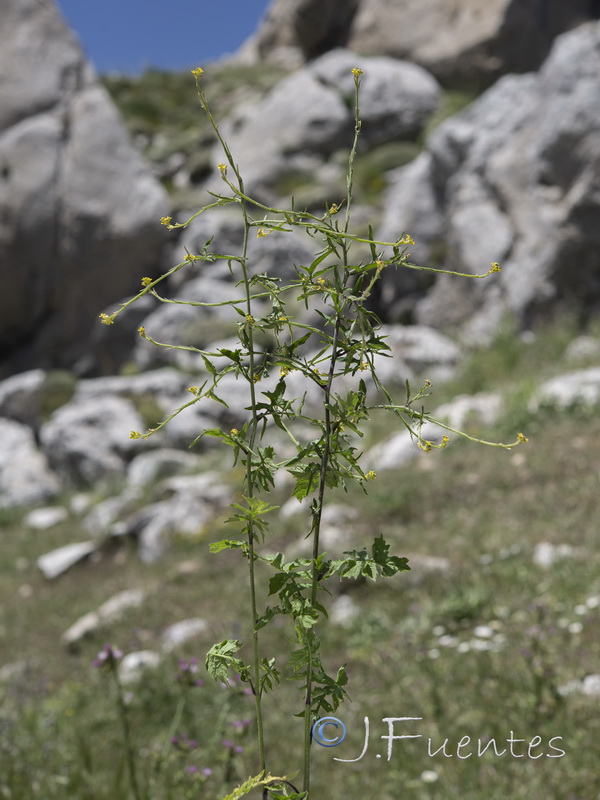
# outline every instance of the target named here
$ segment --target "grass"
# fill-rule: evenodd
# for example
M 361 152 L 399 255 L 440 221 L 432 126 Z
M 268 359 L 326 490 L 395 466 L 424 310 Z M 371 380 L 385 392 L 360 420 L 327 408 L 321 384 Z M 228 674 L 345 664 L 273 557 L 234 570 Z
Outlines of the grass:
M 381 584 L 332 583 L 334 608 L 342 597 L 355 614 L 323 631 L 323 656 L 333 670 L 346 661 L 352 702 L 335 713 L 347 726 L 349 739 L 337 748 L 316 748 L 313 797 L 334 800 L 357 797 L 485 800 L 591 800 L 598 797 L 596 743 L 600 735 L 597 699 L 558 689 L 599 671 L 600 558 L 597 547 L 599 419 L 594 411 L 577 410 L 518 417 L 531 441 L 511 453 L 458 442 L 441 451 L 420 455 L 408 468 L 379 474 L 368 496 L 352 496 L 359 518 L 342 532 L 350 547 L 366 544 L 382 532 L 397 554 L 411 558 L 413 570 Z M 18 513 L 4 513 L 0 535 L 0 664 L 20 664 L 1 686 L 0 798 L 61 798 L 128 799 L 122 742 L 108 677 L 89 665 L 106 640 L 126 651 L 158 648 L 165 627 L 189 616 L 206 618 L 208 630 L 127 689 L 144 790 L 150 798 L 218 798 L 253 770 L 252 732 L 237 733 L 232 722 L 252 717 L 252 698 L 212 684 L 187 690 L 175 680 L 178 656 L 202 658 L 212 642 L 245 636 L 248 620 L 244 565 L 232 554 L 208 555 L 208 542 L 223 537 L 221 522 L 202 539 L 178 538 L 161 564 L 142 565 L 131 542 L 105 549 L 98 560 L 84 563 L 53 583 L 45 582 L 35 567 L 35 558 L 53 547 L 83 538 L 78 517 L 46 532 L 27 530 Z M 569 368 L 560 358 L 573 331 L 568 319 L 538 334 L 528 345 L 506 331 L 490 349 L 473 354 L 456 388 L 517 390 Z M 266 700 L 269 766 L 276 774 L 292 772 L 300 760 L 301 694 L 287 681 L 281 693 Z M 70 652 L 60 645 L 60 636 L 71 623 L 119 591 L 132 586 L 147 589 L 148 601 Z M 515 754 L 527 753 L 527 743 L 539 735 L 538 759 L 477 754 L 477 741 L 493 737 L 501 751 L 511 733 L 527 742 L 514 745 Z M 302 515 L 279 521 L 274 550 L 298 544 L 307 522 Z M 395 724 L 395 733 L 421 735 L 420 739 L 394 741 L 391 761 L 387 762 L 384 717 L 415 716 L 422 720 Z M 541 542 L 572 547 L 571 555 L 543 568 L 533 557 Z M 289 631 L 276 627 L 264 631 L 266 652 L 285 653 Z M 516 418 L 510 411 L 486 436 L 514 435 Z M 332 757 L 355 759 L 363 748 L 365 715 L 372 729 L 365 758 L 355 763 L 335 762 Z M 189 751 L 170 745 L 172 735 L 198 740 L 198 747 Z M 446 754 L 428 755 L 427 738 L 435 751 L 448 739 Z M 472 737 L 463 748 L 457 756 L 458 741 Z M 331 501 L 348 503 L 342 493 Z

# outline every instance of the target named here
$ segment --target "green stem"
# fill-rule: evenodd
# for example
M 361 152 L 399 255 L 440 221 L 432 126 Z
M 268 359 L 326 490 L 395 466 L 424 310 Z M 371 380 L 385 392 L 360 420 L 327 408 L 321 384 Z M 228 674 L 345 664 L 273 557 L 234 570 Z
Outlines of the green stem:
M 319 584 L 319 576 L 317 564 L 320 552 L 320 533 L 322 512 L 326 485 L 326 478 L 331 451 L 332 425 L 330 405 L 332 386 L 335 372 L 341 325 L 346 303 L 343 297 L 349 279 L 347 232 L 350 221 L 353 187 L 354 163 L 361 126 L 359 114 L 359 82 L 358 77 L 355 81 L 355 133 L 348 164 L 346 213 L 343 231 L 337 232 L 342 240 L 342 260 L 344 269 L 341 277 L 338 267 L 334 267 L 336 288 L 342 288 L 338 295 L 341 302 L 334 302 L 335 310 L 335 324 L 331 347 L 331 357 L 329 365 L 328 377 L 324 392 L 324 446 L 322 455 L 316 506 L 313 515 L 312 528 L 313 544 L 311 570 L 311 604 L 314 609 L 316 603 Z M 307 648 L 309 652 L 309 659 L 306 674 L 304 749 L 304 772 L 303 789 L 309 796 L 310 786 L 310 749 L 313 670 L 311 639 L 314 635 L 311 628 L 306 637 Z
M 257 626 L 258 616 L 256 594 L 255 563 L 255 534 L 253 524 L 251 520 L 248 524 L 248 554 L 252 621 L 252 664 L 253 688 L 257 721 L 257 732 L 260 767 L 261 771 L 266 772 L 266 762 L 264 742 L 264 728 L 260 688 L 259 641 Z M 226 141 L 222 137 L 218 126 L 211 113 L 197 78 L 196 82 L 201 105 L 209 120 L 225 153 L 226 158 L 236 177 L 239 189 L 240 204 L 244 221 L 244 234 L 242 254 L 239 260 L 245 292 L 246 314 L 252 318 L 252 298 L 247 266 L 248 239 L 251 222 L 248 213 L 248 199 L 246 198 L 243 180 Z M 254 338 L 251 324 L 247 330 L 247 336 L 249 355 L 249 380 L 252 418 L 250 427 L 249 446 L 250 452 L 254 451 L 258 428 L 258 420 L 256 406 L 256 394 L 254 382 L 255 366 Z M 248 455 L 246 463 L 246 472 L 245 481 L 248 500 L 254 496 L 254 486 L 252 456 Z
M 111 670 L 116 688 L 117 698 L 117 702 L 122 729 L 131 788 L 135 800 L 141 800 L 141 794 L 139 788 L 135 766 L 135 756 L 131 734 L 128 713 L 124 698 L 123 689 L 118 674 L 116 664 L 111 664 Z

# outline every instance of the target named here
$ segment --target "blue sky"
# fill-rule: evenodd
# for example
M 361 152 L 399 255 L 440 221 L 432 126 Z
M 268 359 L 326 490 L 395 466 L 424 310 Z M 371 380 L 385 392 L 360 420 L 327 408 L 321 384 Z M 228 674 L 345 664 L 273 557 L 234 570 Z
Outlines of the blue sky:
M 78 35 L 88 56 L 100 72 L 119 71 L 129 73 L 138 73 L 149 66 L 165 69 L 186 69 L 218 58 L 234 51 L 256 28 L 271 0 L 57 0 L 59 7 L 72 28 Z

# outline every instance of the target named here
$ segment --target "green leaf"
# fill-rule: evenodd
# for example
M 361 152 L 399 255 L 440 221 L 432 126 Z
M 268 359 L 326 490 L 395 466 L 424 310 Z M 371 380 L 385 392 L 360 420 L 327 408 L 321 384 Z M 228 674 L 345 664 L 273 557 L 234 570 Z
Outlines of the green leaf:
M 280 572 L 270 578 L 269 583 L 269 595 L 272 595 L 278 593 L 286 583 L 288 579 L 288 575 L 284 572 Z
M 264 771 L 259 774 L 249 778 L 242 784 L 236 788 L 229 794 L 222 798 L 222 800 L 238 800 L 260 786 L 267 786 L 270 784 L 287 783 L 286 777 L 276 777 L 269 774 L 265 776 Z
M 206 658 L 206 668 L 208 672 L 214 680 L 226 683 L 228 678 L 228 672 L 229 668 L 233 668 L 240 673 L 242 679 L 246 679 L 249 675 L 249 671 L 242 661 L 234 657 L 241 646 L 241 642 L 237 640 L 225 640 L 212 646 L 208 652 Z
M 217 553 L 222 551 L 226 549 L 239 549 L 245 547 L 245 542 L 234 540 L 224 539 L 217 542 L 210 543 L 209 548 L 210 553 Z

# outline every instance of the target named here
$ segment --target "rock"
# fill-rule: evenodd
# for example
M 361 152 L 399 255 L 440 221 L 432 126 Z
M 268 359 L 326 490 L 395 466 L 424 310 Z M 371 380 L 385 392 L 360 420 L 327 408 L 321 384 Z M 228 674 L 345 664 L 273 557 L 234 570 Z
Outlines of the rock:
M 138 374 L 122 376 L 114 376 L 81 380 L 78 384 L 75 399 L 88 400 L 93 398 L 118 396 L 128 400 L 141 401 L 151 399 L 165 414 L 174 410 L 179 400 L 189 385 L 189 378 L 172 368 L 161 368 Z
M 208 250 L 212 253 L 227 255 L 238 255 L 243 245 L 244 232 L 243 219 L 238 208 L 223 207 L 212 209 L 208 212 L 197 217 L 182 232 L 173 251 L 172 264 L 184 263 L 187 253 L 200 254 L 207 242 L 211 240 Z M 206 281 L 234 281 L 226 260 L 218 260 L 212 263 L 202 262 L 188 263 L 181 269 L 173 274 L 169 281 L 170 287 L 177 293 L 182 284 L 200 276 Z M 178 214 L 178 220 L 184 220 L 196 212 Z M 208 291 L 206 297 L 211 297 Z
M 39 504 L 49 500 L 59 492 L 60 486 L 57 478 L 50 469 L 44 455 L 37 449 L 33 434 L 29 428 L 15 421 L 0 418 L 0 440 L 2 444 L 0 451 L 0 509 Z
M 443 204 L 440 200 L 437 185 L 438 178 L 431 154 L 425 151 L 404 167 L 388 173 L 389 182 L 385 197 L 381 226 L 377 232 L 377 240 L 387 242 L 396 242 L 406 233 L 410 233 L 416 245 L 410 247 L 411 263 L 436 267 L 441 267 L 441 252 L 445 251 L 444 238 L 446 230 Z M 375 288 L 371 302 L 381 319 L 394 321 L 414 319 L 415 302 L 423 296 L 431 284 L 431 276 L 425 271 L 398 268 L 392 273 L 386 272 Z M 392 249 L 388 247 L 385 254 L 391 257 Z
M 39 424 L 42 407 L 42 397 L 46 376 L 45 370 L 34 369 L 10 377 L 0 383 L 0 417 L 6 417 L 34 428 Z
M 132 430 L 141 431 L 145 429 L 145 425 L 131 403 L 117 396 L 104 396 L 100 398 L 75 399 L 57 410 L 41 430 L 42 446 L 50 462 L 59 475 L 73 484 L 93 484 L 121 477 L 125 474 L 125 460 L 128 455 L 135 453 L 144 442 L 130 440 L 129 435 Z
M 90 536 L 97 540 L 106 537 L 122 535 L 124 533 L 121 518 L 132 512 L 139 499 L 139 487 L 128 486 L 121 494 L 114 497 L 109 497 L 96 504 L 87 515 L 83 521 L 83 527 Z
M 255 35 L 243 46 L 242 59 L 253 61 L 267 60 L 273 63 L 294 68 L 301 64 L 304 60 L 318 56 L 333 47 L 342 46 L 346 43 L 350 26 L 360 0 L 274 0 L 269 7 Z
M 120 680 L 123 684 L 135 683 L 142 679 L 145 672 L 150 669 L 155 669 L 159 667 L 161 662 L 161 657 L 158 653 L 148 650 L 143 650 L 129 653 L 124 656 L 118 667 L 118 672 Z
M 411 165 L 400 175 L 385 202 L 388 212 L 384 232 L 389 236 L 389 221 L 395 213 L 397 226 L 419 236 L 423 263 L 435 262 L 435 250 L 442 267 L 472 274 L 486 272 L 494 261 L 501 263 L 502 271 L 482 281 L 440 276 L 431 291 L 416 306 L 413 321 L 439 328 L 458 327 L 467 341 L 487 341 L 493 337 L 503 317 L 510 313 L 524 327 L 537 312 L 569 304 L 589 311 L 600 299 L 600 274 L 597 266 L 598 230 L 594 220 L 600 203 L 600 147 L 596 133 L 600 127 L 600 86 L 596 78 L 600 69 L 600 23 L 591 23 L 559 37 L 539 74 L 504 77 L 466 110 L 445 122 L 434 132 L 418 165 Z M 384 274 L 384 282 L 393 299 L 401 297 L 406 288 L 404 272 Z M 414 232 L 415 216 L 409 208 L 429 208 L 434 200 L 433 225 Z M 439 235 L 445 230 L 441 251 Z M 390 291 L 399 275 L 396 291 Z M 415 173 L 423 180 L 418 186 Z
M 129 465 L 127 471 L 127 482 L 130 487 L 141 487 L 156 483 L 159 479 L 182 472 L 191 471 L 199 468 L 200 460 L 198 456 L 172 449 L 165 448 L 137 455 Z
M 176 293 L 175 299 L 203 303 L 213 303 L 218 305 L 201 307 L 181 304 L 167 304 L 161 305 L 142 321 L 148 335 L 157 341 L 168 345 L 204 348 L 213 341 L 232 334 L 239 318 L 227 303 L 239 300 L 241 296 L 240 291 L 233 283 L 210 278 L 198 277 L 186 282 Z M 133 358 L 138 367 L 143 370 L 167 364 L 173 364 L 191 371 L 204 368 L 201 355 L 154 345 L 150 341 L 139 338 L 133 354 Z
M 31 663 L 25 660 L 20 660 L 20 661 L 5 663 L 0 669 L 0 684 L 5 684 L 13 682 L 20 679 L 25 678 L 26 674 L 31 667 Z
M 403 580 L 408 581 L 411 585 L 420 584 L 427 575 L 434 573 L 440 573 L 445 574 L 449 572 L 451 568 L 451 564 L 448 558 L 417 553 L 411 553 L 406 556 L 408 559 L 410 570 L 402 576 Z
M 436 81 L 420 67 L 384 57 L 376 58 L 363 57 L 342 49 L 336 49 L 296 72 L 285 77 L 258 103 L 249 108 L 240 108 L 224 127 L 224 133 L 251 193 L 268 193 L 283 176 L 296 174 L 314 176 L 322 170 L 325 158 L 341 148 L 350 147 L 354 134 L 354 81 L 351 69 L 357 66 L 364 69 L 365 87 L 361 104 L 363 123 L 360 147 L 366 149 L 400 138 L 411 139 L 416 137 L 439 102 L 439 88 Z M 214 163 L 223 161 L 224 157 L 219 145 L 215 152 Z
M 123 520 L 124 524 L 123 531 L 138 537 L 140 557 L 145 563 L 152 563 L 160 559 L 166 551 L 171 536 L 176 535 L 199 536 L 216 515 L 231 502 L 231 490 L 223 484 L 221 476 L 216 473 L 202 473 L 198 475 L 178 476 L 164 480 L 156 489 L 156 496 L 164 498 L 141 509 Z
M 46 579 L 53 580 L 90 555 L 97 549 L 95 543 L 89 541 L 70 544 L 56 549 L 38 558 L 36 564 Z
M 600 359 L 600 339 L 589 335 L 582 335 L 573 340 L 567 348 L 564 355 L 565 361 L 569 363 L 598 362 Z
M 91 330 L 88 349 L 77 359 L 72 368 L 75 373 L 80 376 L 115 375 L 130 367 L 133 362 L 133 351 L 139 339 L 138 331 L 144 320 L 158 306 L 158 301 L 153 297 L 146 295 L 122 310 L 111 325 L 96 324 Z M 115 311 L 114 303 L 101 310 L 109 316 Z
M 473 415 L 488 426 L 497 420 L 502 410 L 503 405 L 501 396 L 493 393 L 481 393 L 473 396 L 462 395 L 432 411 L 431 416 L 455 429 L 462 430 Z M 408 430 L 403 430 L 372 448 L 364 457 L 364 464 L 376 465 L 377 471 L 399 468 L 406 465 L 420 453 L 415 439 Z M 445 434 L 451 440 L 456 434 L 432 422 L 425 421 L 419 430 L 423 440 L 438 444 Z
M 586 676 L 583 680 L 581 688 L 581 692 L 584 696 L 593 697 L 600 697 L 600 674 L 591 674 Z
M 240 109 L 223 125 L 223 134 L 235 156 L 248 191 L 255 195 L 263 196 L 266 189 L 285 173 L 294 172 L 294 166 L 300 166 L 300 171 L 314 169 L 328 155 L 352 142 L 353 127 L 351 110 L 345 105 L 340 92 L 322 84 L 310 69 L 303 69 L 283 78 L 259 103 Z M 224 162 L 225 158 L 219 144 L 213 156 L 214 163 Z M 294 156 L 312 154 L 318 158 L 307 162 L 305 158 L 295 165 Z
M 536 389 L 529 403 L 529 412 L 534 413 L 542 407 L 551 407 L 563 410 L 577 405 L 588 406 L 596 406 L 600 401 L 600 367 L 594 367 L 561 375 L 546 382 Z
M 38 530 L 45 530 L 54 527 L 67 519 L 69 515 L 66 508 L 57 506 L 45 507 L 36 509 L 28 513 L 24 521 L 26 525 L 30 528 Z
M 107 305 L 137 288 L 141 277 L 159 269 L 159 249 L 165 235 L 158 222 L 167 209 L 167 196 L 131 143 L 114 106 L 85 59 L 78 42 L 59 13 L 53 0 L 6 0 L 0 22 L 0 70 L 4 78 L 0 90 L 0 254 L 2 283 L 11 302 L 4 307 L 0 327 L 0 348 L 11 356 L 5 363 L 6 372 L 33 365 L 70 365 L 87 349 L 87 337 L 100 311 Z
M 64 645 L 68 647 L 74 647 L 84 638 L 96 632 L 102 627 L 119 621 L 129 609 L 141 607 L 146 598 L 146 593 L 140 589 L 129 589 L 120 592 L 113 596 L 96 610 L 81 617 L 66 630 L 61 639 Z
M 61 638 L 62 643 L 67 647 L 74 648 L 80 641 L 96 632 L 101 626 L 100 618 L 97 612 L 89 612 L 81 617 L 66 630 Z
M 342 594 L 335 598 L 329 611 L 329 619 L 331 623 L 345 627 L 349 626 L 352 622 L 360 613 L 360 607 L 350 595 L 346 594 Z
M 558 560 L 571 557 L 575 554 L 572 546 L 567 544 L 554 545 L 548 542 L 539 542 L 535 547 L 533 557 L 533 562 L 540 567 L 549 568 Z
M 407 378 L 411 380 L 428 378 L 434 381 L 444 382 L 455 374 L 462 355 L 462 349 L 451 339 L 432 328 L 425 326 L 417 326 L 383 325 L 379 332 L 390 349 L 389 357 L 381 356 L 376 357 L 375 362 L 377 373 L 383 384 L 404 383 Z
M 423 129 L 429 117 L 436 109 L 440 100 L 440 88 L 433 76 L 417 65 L 384 56 L 369 58 L 341 48 L 330 51 L 307 67 L 323 84 L 340 93 L 348 106 L 353 107 L 355 96 L 355 87 L 352 69 L 358 67 L 365 71 L 361 79 L 360 112 L 362 125 L 359 144 L 362 149 L 370 149 L 378 145 L 401 139 L 414 139 Z
M 459 0 L 452 4 L 439 0 L 273 0 L 257 32 L 242 49 L 241 58 L 248 61 L 268 60 L 273 63 L 294 67 L 335 47 L 346 46 L 360 53 L 386 55 L 415 62 L 429 70 L 446 85 L 487 86 L 505 72 L 524 72 L 536 69 L 543 61 L 555 37 L 583 21 L 600 16 L 599 4 L 585 0 L 575 0 L 569 3 L 542 3 L 531 0 Z
M 161 645 L 163 650 L 167 652 L 171 652 L 180 646 L 204 633 L 208 628 L 207 622 L 203 619 L 199 618 L 190 618 L 174 624 L 168 627 L 163 633 L 161 639 Z

